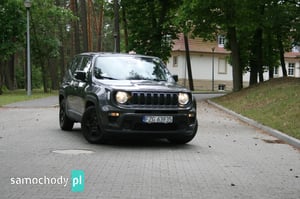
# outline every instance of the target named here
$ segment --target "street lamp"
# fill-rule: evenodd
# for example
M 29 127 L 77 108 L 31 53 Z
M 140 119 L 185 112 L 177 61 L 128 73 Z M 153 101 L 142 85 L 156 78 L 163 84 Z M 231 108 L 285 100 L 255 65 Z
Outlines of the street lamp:
M 30 56 L 30 24 L 29 22 L 30 18 L 30 8 L 32 3 L 31 0 L 24 0 L 24 6 L 26 7 L 27 13 L 27 95 L 30 96 L 31 94 L 31 73 Z
M 213 47 L 212 50 L 212 91 L 214 91 L 214 57 L 215 47 Z

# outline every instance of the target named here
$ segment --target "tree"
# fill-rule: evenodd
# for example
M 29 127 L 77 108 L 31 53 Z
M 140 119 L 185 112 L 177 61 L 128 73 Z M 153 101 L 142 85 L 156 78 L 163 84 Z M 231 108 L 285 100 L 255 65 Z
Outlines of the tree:
M 233 68 L 233 90 L 238 92 L 242 87 L 242 73 L 246 70 L 250 70 L 250 85 L 257 84 L 257 77 L 258 73 L 260 82 L 264 81 L 263 78 L 264 66 L 269 66 L 270 70 L 275 66 L 279 56 L 282 66 L 283 74 L 286 75 L 286 71 L 284 57 L 284 52 L 289 51 L 291 46 L 292 41 L 299 41 L 299 10 L 300 5 L 299 1 L 289 0 L 278 1 L 266 0 L 259 1 L 235 0 L 213 0 L 209 1 L 189 0 L 185 0 L 179 14 L 181 23 L 184 27 L 186 22 L 190 23 L 189 29 L 194 35 L 210 40 L 216 40 L 216 34 L 227 34 L 227 40 L 226 49 L 231 50 L 231 64 Z
M 243 69 L 241 63 L 242 63 L 240 49 L 239 37 L 241 30 L 240 28 L 244 18 L 241 11 L 245 2 L 238 0 L 229 0 L 213 1 L 185 0 L 179 14 L 180 18 L 181 24 L 191 23 L 190 27 L 190 31 L 195 35 L 209 40 L 216 40 L 217 34 L 222 33 L 227 33 L 228 44 L 226 46 L 228 50 L 231 50 L 231 57 L 233 69 L 233 90 L 236 91 L 240 90 L 242 87 L 242 73 Z
M 54 5 L 52 0 L 43 0 L 39 1 L 34 1 L 31 10 L 31 30 L 32 32 L 31 37 L 32 63 L 41 68 L 42 74 L 44 92 L 48 92 L 49 84 L 50 81 L 52 89 L 58 89 L 59 76 L 60 76 L 58 64 L 56 62 L 60 52 L 61 48 L 60 48 L 63 43 L 62 39 L 63 33 L 67 34 L 66 26 L 72 21 L 73 17 L 72 13 L 67 9 L 63 7 Z
M 179 33 L 179 28 L 175 26 L 174 20 L 174 16 L 182 2 L 177 0 L 155 0 L 151 1 L 145 0 L 137 0 L 133 1 L 129 0 L 122 0 L 121 4 L 125 10 L 127 18 L 128 28 L 128 48 L 142 54 L 146 54 L 160 57 L 165 61 L 170 55 L 173 42 L 172 43 L 173 39 L 177 38 L 177 34 Z
M 272 20 L 271 24 L 273 25 L 271 27 L 274 33 L 275 32 L 277 44 L 277 48 L 279 51 L 280 60 L 283 76 L 287 76 L 287 71 L 285 65 L 284 52 L 289 51 L 292 45 L 293 39 L 299 38 L 299 31 L 300 17 L 299 19 L 300 1 L 286 0 L 283 1 L 273 2 L 270 3 L 270 15 Z M 296 32 L 298 27 L 298 33 Z M 298 40 L 293 40 L 296 41 Z
M 25 15 L 23 15 L 24 6 L 20 0 L 3 0 L 0 4 L 0 95 L 2 92 L 2 88 L 3 84 L 9 89 L 14 89 L 15 83 L 14 53 L 24 44 L 24 35 L 26 28 L 25 29 L 26 20 Z

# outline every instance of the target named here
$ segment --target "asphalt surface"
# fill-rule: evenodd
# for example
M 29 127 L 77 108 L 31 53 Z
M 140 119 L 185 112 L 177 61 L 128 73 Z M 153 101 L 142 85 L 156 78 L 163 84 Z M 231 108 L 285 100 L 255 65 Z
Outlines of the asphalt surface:
M 300 151 L 257 128 L 253 127 L 218 109 L 202 100 L 212 97 L 197 95 L 199 128 L 198 133 L 194 140 L 188 144 L 180 146 L 173 145 L 164 140 L 135 139 L 131 140 L 114 140 L 105 145 L 92 145 L 87 143 L 81 134 L 80 125 L 76 125 L 74 130 L 70 132 L 64 132 L 59 129 L 58 120 L 57 97 L 12 104 L 0 109 L 0 198 L 92 198 L 109 199 L 124 198 L 149 199 L 156 198 L 160 199 L 189 198 L 257 198 L 300 199 Z M 72 170 L 80 170 L 84 172 L 84 192 L 72 192 L 71 174 Z M 55 184 L 45 183 L 44 179 L 54 180 L 63 178 L 69 181 L 65 184 Z M 18 183 L 17 179 L 26 179 L 33 179 L 32 184 Z M 40 183 L 33 183 L 40 179 Z

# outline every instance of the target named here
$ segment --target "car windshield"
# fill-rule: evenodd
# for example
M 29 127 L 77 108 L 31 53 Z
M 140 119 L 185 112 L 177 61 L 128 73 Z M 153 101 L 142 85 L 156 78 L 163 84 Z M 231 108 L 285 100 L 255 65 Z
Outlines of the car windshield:
M 144 80 L 165 81 L 173 81 L 171 75 L 163 64 L 160 59 L 148 57 L 129 57 L 123 56 L 125 57 L 97 57 L 94 68 L 94 76 L 99 79 L 134 80 Z

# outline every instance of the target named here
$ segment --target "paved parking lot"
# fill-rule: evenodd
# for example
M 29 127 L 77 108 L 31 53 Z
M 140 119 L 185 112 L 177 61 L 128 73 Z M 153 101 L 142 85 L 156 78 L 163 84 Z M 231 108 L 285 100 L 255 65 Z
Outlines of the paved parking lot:
M 279 198 L 300 199 L 300 151 L 232 117 L 202 101 L 198 103 L 199 129 L 196 138 L 188 144 L 181 146 L 173 145 L 164 140 L 147 140 L 143 139 L 127 140 L 116 140 L 106 145 L 89 145 L 81 135 L 79 124 L 73 132 L 62 132 L 58 125 L 58 109 L 52 101 L 46 105 L 40 106 L 13 106 L 14 108 L 0 108 L 0 198 L 66 198 L 133 199 L 146 199 L 155 198 L 159 199 L 190 198 Z M 85 175 L 83 192 L 71 192 L 71 174 L 72 170 L 83 170 Z M 16 180 L 25 178 L 36 179 L 42 179 L 41 184 L 18 184 Z M 59 178 L 69 179 L 67 184 L 59 184 Z M 55 184 L 51 184 L 51 180 L 55 180 Z

